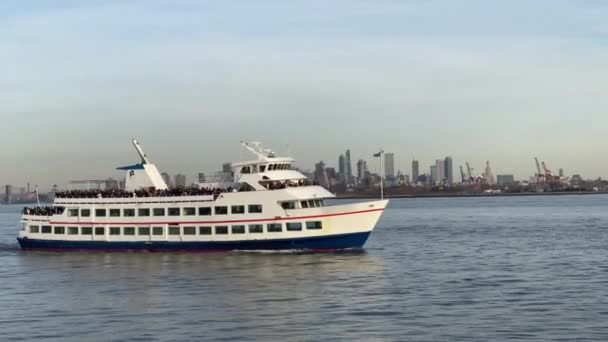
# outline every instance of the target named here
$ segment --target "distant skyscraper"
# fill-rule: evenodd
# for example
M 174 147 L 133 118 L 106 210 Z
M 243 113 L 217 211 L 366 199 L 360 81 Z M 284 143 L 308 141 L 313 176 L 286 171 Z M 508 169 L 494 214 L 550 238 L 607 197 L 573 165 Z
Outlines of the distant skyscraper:
M 395 177 L 394 158 L 394 154 L 392 153 L 386 153 L 385 152 L 384 157 L 385 178 L 390 179 L 394 179 Z
M 451 186 L 453 185 L 453 163 L 452 159 L 449 155 L 448 157 L 446 157 L 444 161 L 445 173 L 445 178 L 447 182 L 448 185 Z
M 418 160 L 413 160 L 412 163 L 412 183 L 416 184 L 418 180 L 420 174 L 419 173 L 419 164 Z
M 186 186 L 186 176 L 182 174 L 179 174 L 175 175 L 175 187 L 182 187 L 182 188 Z
M 357 163 L 357 180 L 360 184 L 362 182 L 365 177 L 365 174 L 367 170 L 367 165 L 365 160 L 359 159 Z
M 10 185 L 6 185 L 5 190 L 5 203 L 7 204 L 11 204 L 12 200 L 12 186 Z
M 167 186 L 170 187 L 172 186 L 171 177 L 168 173 L 163 172 L 161 175 Z
M 318 185 L 320 185 L 326 188 L 329 188 L 329 182 L 326 171 L 325 164 L 322 160 L 316 164 L 315 165 L 314 180 L 320 184 Z
M 231 163 L 229 162 L 225 162 L 227 163 L 223 163 L 222 168 L 222 172 L 226 173 L 230 173 L 232 172 Z
M 198 182 L 200 183 L 204 183 L 206 180 L 205 174 L 203 173 L 198 173 Z
M 340 174 L 344 177 L 346 176 L 346 160 L 343 154 L 342 153 L 339 157 L 338 164 L 339 169 L 338 169 Z
M 446 172 L 445 171 L 445 161 L 443 160 L 436 160 L 436 167 L 437 177 L 435 180 L 435 184 L 440 184 L 444 182 Z
M 563 168 L 560 168 L 559 171 L 558 175 L 560 176 L 558 177 L 565 177 L 565 173 Z
M 492 185 L 496 184 L 496 182 L 492 171 L 490 166 L 490 162 L 488 161 L 487 161 L 486 166 L 485 173 L 484 171 L 483 178 L 484 182 L 490 185 Z
M 347 149 L 345 153 L 346 171 L 346 183 L 348 184 L 352 183 L 352 179 L 353 177 L 351 159 L 351 154 L 349 149 Z
M 431 185 L 435 185 L 438 183 L 438 179 L 437 166 L 435 165 L 431 165 L 430 168 L 430 183 Z

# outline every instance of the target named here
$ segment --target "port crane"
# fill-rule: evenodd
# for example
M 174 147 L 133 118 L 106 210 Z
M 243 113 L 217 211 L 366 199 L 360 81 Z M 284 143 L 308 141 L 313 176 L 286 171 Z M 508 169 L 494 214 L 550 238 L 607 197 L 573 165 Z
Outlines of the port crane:
M 464 170 L 462 165 L 460 165 L 460 170 L 462 181 L 462 183 L 466 183 L 467 180 L 466 177 Z

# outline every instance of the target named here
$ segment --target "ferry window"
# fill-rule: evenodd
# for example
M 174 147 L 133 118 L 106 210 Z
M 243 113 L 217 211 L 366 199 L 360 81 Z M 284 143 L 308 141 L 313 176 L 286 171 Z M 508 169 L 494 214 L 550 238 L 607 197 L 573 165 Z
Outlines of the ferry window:
M 39 233 L 39 228 L 40 230 L 39 226 L 30 226 L 30 233 Z
M 309 206 L 308 207 L 308 202 L 306 201 L 301 201 L 301 204 L 302 208 L 308 208 Z
M 95 216 L 98 217 L 105 217 L 106 215 L 106 210 L 104 209 L 96 209 L 95 212 Z
M 120 227 L 110 227 L 110 235 L 120 235 Z
M 234 234 L 244 234 L 245 232 L 245 226 L 243 225 L 238 225 L 236 226 L 232 226 L 231 229 L 231 233 Z
M 135 215 L 135 209 L 124 209 L 123 212 L 123 216 L 126 217 L 134 217 Z
M 120 217 L 120 209 L 109 209 L 109 216 L 112 217 Z
M 180 235 L 180 227 L 176 226 L 170 226 L 168 231 L 169 235 Z
M 262 233 L 263 231 L 263 225 L 259 224 L 251 224 L 253 225 L 249 225 L 249 233 Z
M 282 202 L 281 205 L 283 209 L 295 209 L 295 202 Z
M 153 211 L 153 216 L 165 216 L 165 209 L 163 208 L 154 208 Z
M 269 172 L 270 171 L 274 170 L 274 164 L 270 164 L 268 167 Z
M 321 201 L 319 200 L 314 200 L 315 206 L 316 207 L 321 207 L 322 205 L 321 206 Z
M 186 216 L 194 216 L 196 213 L 196 209 L 193 207 L 187 207 L 183 209 L 185 217 Z
M 241 205 L 237 205 L 239 206 L 232 206 L 231 209 L 231 213 L 234 214 L 244 214 L 245 212 L 245 207 Z
M 196 233 L 196 227 L 183 227 L 183 234 L 186 235 L 195 235 Z
M 211 227 L 205 226 L 201 226 L 203 227 L 199 227 L 199 234 L 202 235 L 210 235 L 212 234 L 212 230 Z
M 216 206 L 215 209 L 215 215 L 226 215 L 228 212 L 227 206 Z
M 61 234 L 61 235 L 65 234 L 65 227 L 61 226 L 55 226 L 54 229 L 54 234 Z
M 259 168 L 260 172 L 265 172 L 266 166 L 267 165 L 260 165 Z
M 89 209 L 81 209 L 80 214 L 81 217 L 90 217 L 91 215 L 91 210 Z
M 46 234 L 51 234 L 52 232 L 52 227 L 50 226 L 42 226 L 41 229 L 41 233 Z
M 262 205 L 258 204 L 254 204 L 252 205 L 248 205 L 248 212 L 251 213 L 262 213 Z
M 272 224 L 267 224 L 267 231 L 270 232 L 282 232 L 282 224 L 280 223 L 270 223 Z
M 248 166 L 246 166 L 242 168 L 241 171 L 242 174 L 247 174 L 251 173 L 250 171 L 250 167 Z
M 143 217 L 151 216 L 150 215 L 150 209 L 148 208 L 140 208 L 142 209 L 138 209 L 138 216 Z
M 171 216 L 180 216 L 180 208 L 168 208 L 168 215 Z
M 315 203 L 314 200 L 310 200 L 309 199 L 308 204 L 310 208 L 314 208 L 315 207 Z
M 163 235 L 163 227 L 153 227 L 152 230 L 152 235 L 157 235 L 155 236 Z
M 94 229 L 95 235 L 105 235 L 105 228 L 103 227 L 95 227 L 95 231 Z
M 150 228 L 148 227 L 138 227 L 138 235 L 143 236 L 149 236 L 150 234 Z
M 210 216 L 211 214 L 211 208 L 209 207 L 200 207 L 199 206 L 198 211 L 199 216 Z
M 68 227 L 68 235 L 78 235 L 78 227 Z
M 124 227 L 123 230 L 123 234 L 126 235 L 132 236 L 135 235 L 135 228 L 133 227 Z
M 81 227 L 81 234 L 84 235 L 92 235 L 93 231 L 92 227 Z
M 288 222 L 290 223 L 286 223 L 286 230 L 289 231 L 301 231 L 302 229 L 302 224 L 299 222 Z
M 306 228 L 310 230 L 317 229 L 322 229 L 322 222 L 320 221 L 308 221 L 310 222 L 306 222 Z
M 71 217 L 78 217 L 79 213 L 79 210 L 77 209 L 68 209 L 68 216 Z
M 215 229 L 215 234 L 219 234 L 223 235 L 228 234 L 228 227 L 226 226 L 216 226 Z

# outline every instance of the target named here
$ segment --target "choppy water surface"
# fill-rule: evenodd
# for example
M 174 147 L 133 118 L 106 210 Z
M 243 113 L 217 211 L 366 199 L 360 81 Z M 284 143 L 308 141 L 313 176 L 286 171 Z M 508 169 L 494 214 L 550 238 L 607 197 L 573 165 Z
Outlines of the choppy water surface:
M 19 216 L 17 207 L 0 207 L 0 339 L 13 341 L 38 339 L 64 341 L 109 340 L 176 340 L 287 340 L 291 341 L 346 340 L 386 341 L 403 340 L 427 341 L 512 340 L 608 340 L 608 197 L 599 195 L 496 198 L 416 199 L 393 200 L 364 250 L 359 252 L 295 254 L 232 253 L 218 254 L 170 254 L 21 252 L 16 245 Z

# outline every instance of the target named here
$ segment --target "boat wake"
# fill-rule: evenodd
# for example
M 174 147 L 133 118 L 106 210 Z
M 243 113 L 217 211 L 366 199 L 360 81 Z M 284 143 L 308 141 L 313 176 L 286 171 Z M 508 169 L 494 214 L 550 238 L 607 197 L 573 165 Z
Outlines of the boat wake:
M 365 250 L 361 248 L 351 248 L 347 249 L 294 249 L 272 250 L 236 250 L 230 251 L 230 253 L 243 254 L 259 254 L 263 255 L 282 254 L 313 254 L 324 253 L 347 254 L 364 254 Z

